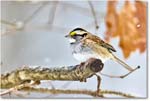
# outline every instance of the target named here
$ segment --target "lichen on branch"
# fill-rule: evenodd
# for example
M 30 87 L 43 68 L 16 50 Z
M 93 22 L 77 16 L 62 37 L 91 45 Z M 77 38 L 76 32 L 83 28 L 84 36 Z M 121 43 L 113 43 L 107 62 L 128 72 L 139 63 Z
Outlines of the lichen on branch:
M 17 85 L 19 85 L 25 82 L 35 81 L 48 80 L 59 80 L 76 81 L 86 81 L 86 79 L 94 75 L 98 72 L 102 70 L 103 66 L 103 63 L 98 59 L 94 59 L 92 58 L 88 60 L 87 61 L 82 63 L 78 65 L 72 66 L 67 66 L 56 68 L 58 67 L 52 68 L 46 68 L 41 66 L 34 68 L 27 66 L 25 66 L 21 68 L 15 70 L 9 73 L 3 75 L 2 73 L 1 77 L 1 88 L 9 88 L 13 87 Z

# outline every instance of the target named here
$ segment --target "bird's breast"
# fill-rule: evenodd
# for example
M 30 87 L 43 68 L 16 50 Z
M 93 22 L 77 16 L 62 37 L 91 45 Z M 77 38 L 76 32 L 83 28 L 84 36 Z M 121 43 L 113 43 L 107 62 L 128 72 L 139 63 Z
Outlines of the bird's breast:
M 81 62 L 83 62 L 90 58 L 95 58 L 99 59 L 103 62 L 106 62 L 104 61 L 108 60 L 108 58 L 103 56 L 104 55 L 98 54 L 91 49 L 91 48 L 83 46 L 83 45 L 79 43 L 80 44 L 74 44 L 72 47 L 72 51 L 73 57 L 77 60 Z

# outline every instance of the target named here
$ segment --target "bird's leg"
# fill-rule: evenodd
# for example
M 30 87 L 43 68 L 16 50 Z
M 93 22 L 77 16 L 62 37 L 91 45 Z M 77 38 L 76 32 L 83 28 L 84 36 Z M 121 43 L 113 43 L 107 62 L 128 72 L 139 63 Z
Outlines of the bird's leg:
M 140 68 L 139 65 L 138 67 L 134 69 L 134 70 L 127 73 L 123 75 L 118 76 L 105 74 L 101 73 L 99 74 L 103 74 L 101 75 L 106 76 L 112 78 L 125 78 L 126 77 L 134 71 Z

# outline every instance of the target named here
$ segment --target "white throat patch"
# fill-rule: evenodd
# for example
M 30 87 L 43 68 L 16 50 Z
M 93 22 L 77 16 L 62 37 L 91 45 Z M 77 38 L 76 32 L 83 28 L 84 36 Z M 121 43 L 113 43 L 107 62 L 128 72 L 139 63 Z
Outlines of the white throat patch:
M 72 43 L 76 42 L 76 40 L 72 38 L 69 38 L 69 42 Z

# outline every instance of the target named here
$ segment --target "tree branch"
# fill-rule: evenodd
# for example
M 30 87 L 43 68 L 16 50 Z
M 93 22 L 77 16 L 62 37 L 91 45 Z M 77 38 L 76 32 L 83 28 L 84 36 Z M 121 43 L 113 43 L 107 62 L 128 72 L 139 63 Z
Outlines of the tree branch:
M 97 31 L 99 29 L 98 22 L 96 17 L 96 13 L 94 9 L 93 5 L 91 1 L 88 1 L 89 5 L 91 9 L 92 14 L 94 19 L 95 25 L 95 30 Z
M 103 66 L 103 64 L 100 59 L 95 59 L 91 58 L 85 62 L 78 65 L 73 66 L 69 66 L 58 68 L 45 68 L 40 66 L 35 68 L 32 68 L 28 66 L 26 66 L 11 72 L 4 75 L 2 74 L 0 78 L 1 78 L 1 88 L 9 88 L 13 87 L 17 85 L 19 85 L 27 81 L 33 81 L 50 80 L 60 80 L 77 81 L 83 81 L 85 82 L 87 78 L 88 78 L 94 75 L 98 72 L 102 70 Z
M 5 91 L 0 93 L 0 96 L 5 95 L 17 90 L 27 87 L 31 87 L 33 85 L 37 84 L 37 82 L 29 82 L 31 83 L 26 82 L 25 83 L 18 85 L 9 89 Z M 38 84 L 39 84 L 39 83 L 38 82 Z
M 52 2 L 54 3 L 51 9 L 53 10 L 50 10 L 48 20 L 48 24 L 52 25 L 54 21 L 56 12 L 57 6 L 59 2 L 60 1 L 56 1 Z
M 16 27 L 16 24 L 15 23 L 4 20 L 0 20 L 1 23 L 4 24 L 14 27 Z
M 0 78 L 1 78 L 1 89 L 10 88 L 0 94 L 1 96 L 12 92 L 16 90 L 20 90 L 36 92 L 44 93 L 59 94 L 81 94 L 90 95 L 94 97 L 105 97 L 102 95 L 109 94 L 109 95 L 111 94 L 129 98 L 133 98 L 136 96 L 132 96 L 132 95 L 120 92 L 105 90 L 101 90 L 100 87 L 100 83 L 101 79 L 96 73 L 101 71 L 103 68 L 103 63 L 98 59 L 96 59 L 92 58 L 78 65 L 72 66 L 68 66 L 60 68 L 48 68 L 40 67 L 40 66 L 35 68 L 27 66 L 25 66 L 21 68 L 11 72 L 4 75 L 2 74 Z M 40 84 L 40 81 L 43 80 L 64 80 L 75 81 L 86 82 L 86 79 L 91 77 L 96 74 L 98 83 L 97 85 L 97 89 L 96 91 L 82 90 L 65 90 L 57 89 L 39 88 L 33 87 L 33 85 L 34 85 Z
M 80 94 L 89 95 L 94 97 L 98 96 L 96 97 L 105 97 L 103 95 L 109 94 L 110 95 L 115 95 L 124 97 L 129 98 L 135 98 L 135 96 L 121 92 L 108 90 L 100 90 L 98 94 L 97 93 L 97 89 L 96 91 L 84 90 L 68 90 L 54 89 L 41 88 L 27 87 L 20 90 L 26 91 L 35 92 L 43 93 L 58 94 Z
M 26 24 L 32 20 L 44 7 L 50 3 L 47 1 L 46 1 L 42 3 L 32 14 L 23 21 L 24 23 L 25 24 Z

